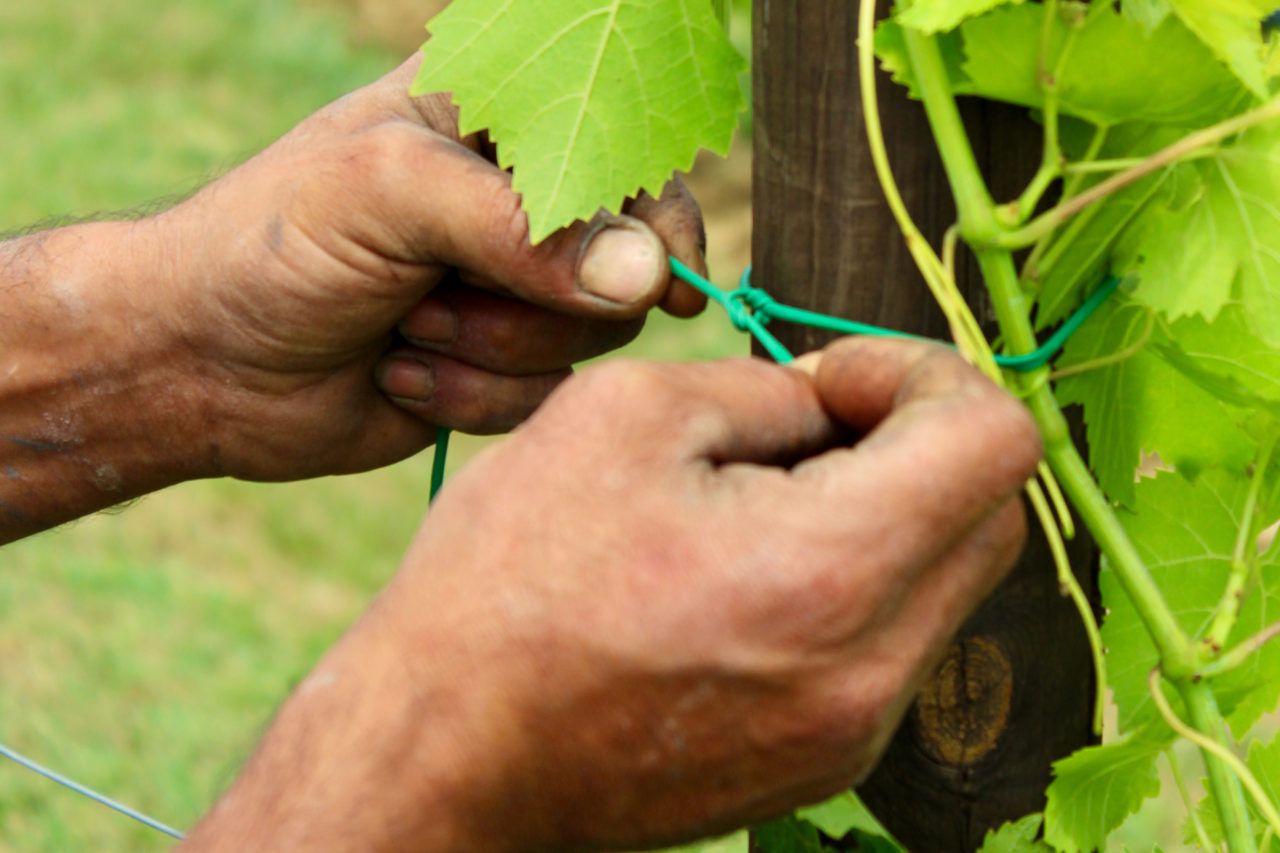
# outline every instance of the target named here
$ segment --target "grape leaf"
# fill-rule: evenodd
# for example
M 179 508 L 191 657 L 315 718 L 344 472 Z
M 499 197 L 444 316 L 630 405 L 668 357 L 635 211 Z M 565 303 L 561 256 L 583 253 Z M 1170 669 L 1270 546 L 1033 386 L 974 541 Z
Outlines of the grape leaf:
M 1037 302 L 1036 327 L 1042 329 L 1055 324 L 1066 318 L 1084 300 L 1086 288 L 1100 281 L 1109 267 L 1110 256 L 1116 239 L 1156 193 L 1168 173 L 1156 173 L 1127 186 L 1081 214 L 1083 218 L 1078 231 L 1063 249 L 1041 281 Z
M 1181 626 L 1195 636 L 1206 627 L 1225 586 L 1250 480 L 1242 475 L 1216 469 L 1204 472 L 1195 484 L 1176 474 L 1164 473 L 1138 484 L 1134 509 L 1118 509 L 1118 515 Z M 1104 606 L 1109 611 L 1101 630 L 1107 653 L 1108 681 L 1114 692 L 1121 730 L 1131 730 L 1158 717 L 1148 694 L 1147 675 L 1158 662 L 1155 647 L 1110 567 L 1104 564 L 1099 581 Z M 1267 645 L 1236 671 L 1214 679 L 1215 691 L 1233 729 L 1242 733 L 1280 700 L 1280 645 Z M 1229 645 L 1250 636 L 1280 616 L 1280 554 L 1274 546 L 1260 558 L 1259 578 L 1242 604 Z M 1269 508 L 1263 507 L 1263 517 L 1270 517 Z
M 1109 744 L 1086 747 L 1053 764 L 1054 780 L 1048 788 L 1045 816 L 1045 841 L 1055 850 L 1065 853 L 1087 853 L 1096 849 L 1105 849 L 1107 836 L 1146 800 L 1159 794 L 1161 785 L 1156 766 L 1157 757 L 1173 738 L 1172 730 L 1151 727 Z
M 1025 817 L 1015 822 L 1007 822 L 997 829 L 989 830 L 984 838 L 983 846 L 976 853 L 1053 853 L 1052 848 L 1038 838 L 1043 821 L 1043 815 L 1036 813 Z
M 1169 0 L 1121 0 L 1121 9 L 1125 17 L 1143 27 L 1144 31 L 1149 33 L 1162 23 L 1172 11 Z
M 1024 0 L 914 0 L 905 10 L 895 15 L 901 25 L 917 29 L 928 34 L 951 31 L 966 19 L 983 14 L 998 6 L 1007 3 L 1020 4 Z
M 1103 126 L 1129 122 L 1150 122 L 1192 127 L 1208 124 L 1239 111 L 1249 96 L 1233 77 L 1185 27 L 1170 17 L 1148 35 L 1141 26 L 1110 9 L 1090 16 L 1077 35 L 1067 64 L 1058 80 L 1059 111 Z M 960 28 L 966 59 L 963 66 L 966 79 L 953 83 L 956 91 L 1040 109 L 1045 94 L 1037 82 L 1044 9 L 1043 5 L 1003 6 L 986 15 L 965 22 Z M 1066 22 L 1055 20 L 1051 29 L 1050 55 L 1060 51 L 1069 31 Z
M 1049 270 L 1040 274 L 1040 292 L 1037 297 L 1036 327 L 1042 329 L 1063 319 L 1083 301 L 1085 293 L 1115 266 L 1121 272 L 1115 260 L 1120 237 L 1152 199 L 1170 197 L 1176 190 L 1176 170 L 1162 170 L 1124 187 L 1083 212 L 1064 229 L 1043 259 Z M 1187 131 L 1178 127 L 1145 123 L 1127 123 L 1107 129 L 1104 144 L 1096 156 L 1102 159 L 1146 157 L 1182 138 Z M 1075 120 L 1063 124 L 1061 131 L 1063 149 L 1068 157 L 1080 158 L 1094 133 L 1091 127 Z M 1107 175 L 1089 176 L 1081 187 L 1081 192 L 1104 179 Z
M 1168 0 L 1175 14 L 1257 97 L 1266 98 L 1270 95 L 1262 35 L 1262 21 L 1275 10 L 1274 0 Z
M 1251 332 L 1241 306 L 1233 304 L 1222 310 L 1212 324 L 1197 316 L 1181 320 L 1172 327 L 1172 343 L 1157 344 L 1158 353 L 1171 365 L 1219 399 L 1246 410 L 1251 415 L 1266 411 L 1272 418 L 1280 418 L 1280 349 L 1266 345 Z
M 855 830 L 869 837 L 879 836 L 885 841 L 885 849 L 899 849 L 897 845 L 888 839 L 889 833 L 852 791 L 846 791 L 836 797 L 817 805 L 797 810 L 796 816 L 811 823 L 827 836 L 834 839 L 841 839 Z
M 1057 384 L 1058 399 L 1064 404 L 1082 404 L 1088 433 L 1090 462 L 1106 495 L 1122 504 L 1132 505 L 1135 498 L 1135 472 L 1144 453 L 1156 453 L 1190 479 L 1204 467 L 1217 466 L 1242 471 L 1254 457 L 1254 442 L 1241 430 L 1242 413 L 1222 402 L 1162 358 L 1155 344 L 1172 346 L 1148 309 L 1117 293 L 1067 342 L 1058 369 L 1120 354 L 1148 341 L 1142 349 L 1116 363 L 1061 379 Z M 1188 413 L 1194 413 L 1194 425 L 1188 421 Z
M 1252 742 L 1249 749 L 1246 763 L 1261 787 L 1267 799 L 1273 804 L 1280 803 L 1280 737 L 1273 736 L 1272 740 L 1266 743 L 1256 740 Z M 1248 804 L 1251 812 L 1260 827 L 1266 827 L 1265 818 L 1253 799 L 1249 797 Z
M 1177 167 L 1179 190 L 1161 203 L 1151 203 L 1135 221 L 1117 248 L 1115 271 L 1139 273 L 1141 280 L 1133 295 L 1171 319 L 1198 313 L 1210 321 L 1237 291 L 1253 333 L 1269 345 L 1280 346 L 1280 201 L 1280 125 L 1265 125 L 1246 132 L 1234 144 L 1223 146 L 1212 156 Z
M 497 145 L 499 166 L 514 169 L 514 190 L 522 194 L 533 243 L 577 219 L 587 219 L 602 207 L 614 211 L 643 188 L 657 196 L 676 169 L 689 169 L 700 146 L 726 153 L 744 100 L 737 77 L 745 61 L 729 42 L 708 0 L 456 0 L 428 24 L 431 34 L 412 92 L 451 91 L 459 108 L 462 133 L 486 130 Z

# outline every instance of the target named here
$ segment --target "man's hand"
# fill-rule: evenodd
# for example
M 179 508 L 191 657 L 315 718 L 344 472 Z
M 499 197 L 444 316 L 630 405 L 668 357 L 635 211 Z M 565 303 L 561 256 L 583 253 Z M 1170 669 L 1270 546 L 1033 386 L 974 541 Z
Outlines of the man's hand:
M 533 248 L 509 175 L 486 159 L 483 139 L 460 139 L 448 96 L 407 97 L 417 57 L 387 77 L 317 113 L 261 154 L 172 210 L 142 221 L 85 223 L 0 243 L 0 339 L 4 345 L 0 381 L 0 543 L 187 479 L 227 475 L 256 480 L 283 480 L 363 470 L 400 460 L 431 444 L 438 425 L 480 433 L 506 430 L 526 417 L 578 362 L 634 338 L 651 306 L 688 316 L 702 309 L 703 297 L 670 277 L 668 253 L 701 270 L 702 226 L 695 202 L 677 181 L 658 200 L 644 195 L 627 206 L 628 214 L 571 227 Z
M 1040 458 L 1037 433 L 1024 408 L 940 346 L 855 338 L 805 362 L 814 375 L 754 361 L 674 366 L 616 363 L 592 369 L 564 386 L 515 436 L 477 460 L 446 488 L 389 589 L 292 696 L 239 782 L 190 839 L 189 849 L 283 850 L 510 851 L 637 849 L 670 844 L 756 822 L 847 789 L 871 770 L 912 696 L 957 627 L 1011 565 L 1023 541 L 1024 521 L 1018 491 Z
M 475 433 L 505 431 L 524 419 L 567 374 L 572 364 L 622 345 L 638 334 L 646 311 L 657 304 L 680 316 L 696 313 L 705 302 L 683 283 L 673 286 L 665 256 L 670 252 L 701 269 L 701 222 L 696 205 L 678 181 L 658 200 L 645 196 L 628 207 L 630 214 L 572 227 L 531 248 L 524 215 L 508 174 L 486 159 L 482 138 L 460 138 L 447 94 L 410 99 L 407 91 L 420 56 L 395 72 L 311 117 L 285 137 L 160 220 L 182 277 L 171 294 L 182 339 L 203 369 L 221 472 L 249 479 L 285 479 L 366 469 L 400 459 L 428 445 L 438 424 Z

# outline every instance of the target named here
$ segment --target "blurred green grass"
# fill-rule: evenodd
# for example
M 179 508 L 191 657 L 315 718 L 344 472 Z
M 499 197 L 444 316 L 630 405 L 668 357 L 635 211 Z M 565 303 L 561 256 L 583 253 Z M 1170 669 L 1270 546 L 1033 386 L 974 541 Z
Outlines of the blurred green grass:
M 426 508 L 430 460 L 423 456 L 369 475 L 278 486 L 216 481 L 192 483 L 148 498 L 125 510 L 93 517 L 7 547 L 0 554 L 0 742 L 177 827 L 190 827 L 232 777 L 280 701 L 388 578 Z M 54 1 L 0 4 L 0 115 L 5 157 L 0 173 L 0 232 L 59 217 L 125 209 L 184 193 L 264 146 L 309 112 L 394 67 L 401 57 L 387 50 L 350 45 L 341 11 L 274 0 L 191 0 L 186 3 Z M 0 760 L 0 851 L 163 850 L 168 839 Z M 628 352 L 648 357 L 705 358 L 744 351 L 745 343 L 717 315 L 689 323 L 658 317 Z M 451 468 L 459 467 L 484 441 L 462 437 L 455 444 Z

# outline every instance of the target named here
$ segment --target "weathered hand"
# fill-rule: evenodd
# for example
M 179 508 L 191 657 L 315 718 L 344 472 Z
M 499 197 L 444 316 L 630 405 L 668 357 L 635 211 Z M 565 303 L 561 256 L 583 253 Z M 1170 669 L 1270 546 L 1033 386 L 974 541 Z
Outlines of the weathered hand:
M 525 418 L 568 373 L 570 365 L 633 339 L 655 303 L 680 316 L 700 311 L 702 297 L 670 279 L 667 252 L 700 268 L 702 231 L 696 204 L 677 181 L 658 200 L 645 196 L 628 206 L 629 215 L 577 225 L 532 248 L 510 176 L 485 158 L 483 139 L 460 138 L 448 96 L 407 97 L 418 56 L 395 72 L 310 117 L 271 147 L 160 219 L 177 275 L 169 290 L 187 347 L 203 370 L 220 472 L 249 479 L 282 479 L 366 469 L 403 458 L 431 443 L 437 424 L 479 433 L 506 430 Z
M 1018 491 L 1039 459 L 1038 433 L 1022 406 L 939 346 L 855 338 L 805 362 L 814 375 L 750 360 L 679 366 L 615 363 L 590 370 L 563 386 L 511 439 L 477 460 L 445 489 L 391 586 L 292 698 L 236 788 L 193 838 L 193 848 L 333 850 L 339 833 L 368 850 L 628 850 L 673 843 L 761 820 L 848 788 L 872 768 L 913 694 L 957 627 L 1013 562 L 1025 532 Z

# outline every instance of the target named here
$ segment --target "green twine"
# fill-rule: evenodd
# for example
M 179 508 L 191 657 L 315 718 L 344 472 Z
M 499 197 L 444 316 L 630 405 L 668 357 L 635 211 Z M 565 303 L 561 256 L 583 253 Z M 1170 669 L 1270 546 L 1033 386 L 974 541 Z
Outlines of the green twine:
M 439 427 L 437 431 L 429 494 L 430 500 L 434 500 L 443 485 L 451 431 L 445 427 Z
M 785 364 L 794 360 L 794 356 L 766 327 L 773 319 L 841 333 L 918 340 L 930 340 L 919 336 L 819 313 L 779 303 L 766 292 L 750 284 L 751 267 L 744 271 L 737 290 L 723 291 L 673 257 L 668 260 L 674 275 L 697 289 L 722 308 L 735 328 L 751 334 L 778 363 Z M 1020 355 L 995 355 L 995 363 L 1003 369 L 1020 372 L 1032 372 L 1046 365 L 1081 326 L 1118 288 L 1120 280 L 1112 275 L 1043 344 L 1031 353 Z M 434 499 L 443 483 L 450 431 L 442 427 L 438 431 L 432 472 L 430 498 Z
M 751 333 L 780 364 L 793 360 L 792 355 L 765 327 L 773 319 L 842 333 L 917 340 L 930 340 L 919 336 L 780 304 L 766 292 L 750 284 L 751 268 L 746 269 L 736 290 L 725 292 L 672 257 L 669 262 L 674 274 L 706 295 L 724 309 L 735 328 Z M 1113 294 L 1121 281 L 1110 276 L 1069 319 L 1039 349 L 1024 355 L 995 355 L 995 363 L 1002 368 L 1019 372 L 1032 372 L 1044 366 L 1060 351 L 1067 341 L 1094 312 Z

